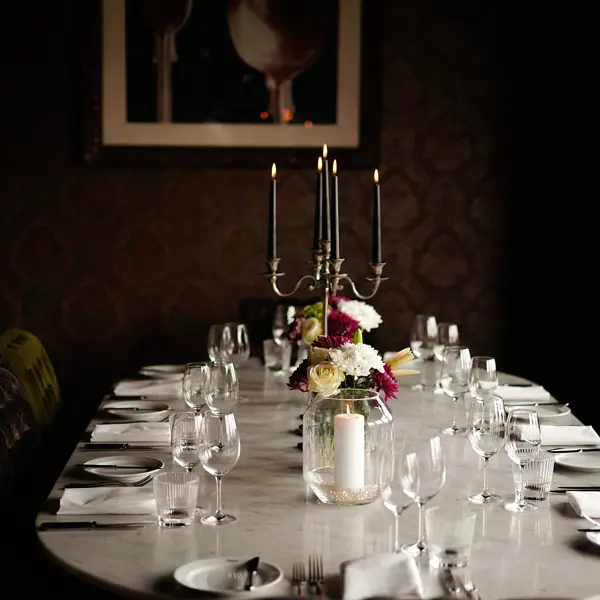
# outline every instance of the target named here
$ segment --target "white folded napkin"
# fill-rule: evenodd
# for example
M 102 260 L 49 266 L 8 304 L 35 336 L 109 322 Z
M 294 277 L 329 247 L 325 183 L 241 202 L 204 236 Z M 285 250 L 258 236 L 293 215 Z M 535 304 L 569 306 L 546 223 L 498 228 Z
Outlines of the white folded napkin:
M 595 431 L 592 426 L 566 426 L 540 425 L 541 431 L 542 445 L 549 446 L 562 446 L 595 445 L 600 444 L 600 437 Z
M 600 492 L 585 492 L 567 491 L 567 500 L 575 512 L 579 516 L 583 516 L 582 513 L 593 519 L 600 519 Z
M 65 489 L 60 501 L 60 505 L 57 514 L 71 515 L 98 514 L 156 514 L 156 504 L 152 486 L 139 488 L 131 487 L 107 487 Z
M 137 422 L 135 423 L 115 423 L 97 424 L 91 434 L 91 442 L 98 443 L 116 442 L 117 443 L 135 443 L 170 444 L 170 428 L 169 423 L 163 422 Z
M 506 385 L 499 385 L 496 390 L 496 393 L 506 401 L 518 401 L 547 402 L 551 400 L 551 394 L 541 386 L 535 385 L 525 387 Z
M 117 383 L 113 391 L 114 396 L 133 395 L 138 396 L 142 395 L 147 396 L 155 395 L 164 396 L 180 396 L 182 393 L 182 382 L 180 377 L 176 380 L 170 379 L 160 379 L 156 378 L 147 380 L 137 379 L 123 380 Z
M 414 558 L 400 553 L 386 553 L 367 556 L 345 562 L 341 566 L 341 572 L 343 591 L 343 600 L 360 600 L 377 597 L 422 598 L 422 584 L 420 574 Z

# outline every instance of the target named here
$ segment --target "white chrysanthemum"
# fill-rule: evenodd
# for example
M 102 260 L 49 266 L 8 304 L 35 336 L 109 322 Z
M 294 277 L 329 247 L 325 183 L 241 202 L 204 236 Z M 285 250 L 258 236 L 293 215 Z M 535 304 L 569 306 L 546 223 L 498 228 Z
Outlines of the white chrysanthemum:
M 370 305 L 364 302 L 356 300 L 345 300 L 339 302 L 338 307 L 339 310 L 357 321 L 361 330 L 368 332 L 378 327 L 382 322 L 382 318 L 376 310 Z
M 384 371 L 384 364 L 378 353 L 372 346 L 365 344 L 355 344 L 348 342 L 339 347 L 329 351 L 330 361 L 347 375 L 358 377 L 364 377 L 369 375 L 371 370 Z

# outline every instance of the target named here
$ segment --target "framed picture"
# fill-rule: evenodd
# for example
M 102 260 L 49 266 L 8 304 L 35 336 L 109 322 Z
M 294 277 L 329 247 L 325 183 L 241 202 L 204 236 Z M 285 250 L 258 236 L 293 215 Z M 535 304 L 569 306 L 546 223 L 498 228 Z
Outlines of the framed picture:
M 267 167 L 272 161 L 283 166 L 314 167 L 320 150 L 325 143 L 346 168 L 374 167 L 378 164 L 380 119 L 380 24 L 381 0 L 87 0 L 78 4 L 82 13 L 84 128 L 84 162 L 115 165 Z

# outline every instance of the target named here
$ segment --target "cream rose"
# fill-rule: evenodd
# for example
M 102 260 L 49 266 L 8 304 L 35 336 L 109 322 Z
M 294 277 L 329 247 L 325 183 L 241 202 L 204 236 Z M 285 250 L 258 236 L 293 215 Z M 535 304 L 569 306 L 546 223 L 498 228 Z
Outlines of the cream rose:
M 314 317 L 309 317 L 304 320 L 302 324 L 302 333 L 301 338 L 303 343 L 309 346 L 321 335 L 322 331 L 320 320 Z
M 344 373 L 330 362 L 327 361 L 308 367 L 308 387 L 311 392 L 331 392 L 337 390 L 341 384 L 345 379 Z
M 309 352 L 309 361 L 310 365 L 317 365 L 329 360 L 329 350 L 325 348 L 311 348 Z

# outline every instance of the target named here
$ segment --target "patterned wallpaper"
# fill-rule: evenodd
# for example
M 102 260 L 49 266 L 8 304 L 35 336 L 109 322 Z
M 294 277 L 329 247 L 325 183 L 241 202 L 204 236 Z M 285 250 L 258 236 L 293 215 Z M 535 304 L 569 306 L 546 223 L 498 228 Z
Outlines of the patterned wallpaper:
M 66 40 L 72 25 L 67 2 L 64 13 L 45 5 L 38 21 L 27 24 L 27 44 L 20 46 L 19 65 L 7 66 L 6 81 L 19 81 L 3 97 L 4 114 L 15 114 L 3 136 L 5 159 L 0 168 L 0 252 L 4 259 L 0 273 L 0 328 L 23 325 L 41 337 L 64 376 L 71 378 L 84 371 L 99 371 L 110 377 L 142 362 L 195 359 L 204 355 L 206 333 L 209 323 L 236 319 L 242 298 L 273 297 L 263 276 L 266 235 L 268 172 L 242 170 L 119 169 L 83 166 L 77 157 L 78 99 L 73 76 L 73 49 Z M 502 151 L 504 69 L 499 54 L 499 33 L 492 10 L 478 2 L 453 2 L 451 9 L 432 8 L 437 2 L 385 1 L 381 169 L 386 280 L 373 302 L 385 319 L 377 339 L 384 350 L 406 346 L 413 314 L 426 311 L 459 323 L 464 339 L 478 354 L 499 352 L 503 313 L 501 300 L 503 248 L 504 183 L 499 157 Z M 290 170 L 279 173 L 279 235 L 283 269 L 290 275 L 302 273 L 311 241 L 314 173 Z M 341 251 L 351 275 L 366 275 L 370 249 L 371 172 L 345 172 L 340 164 Z

